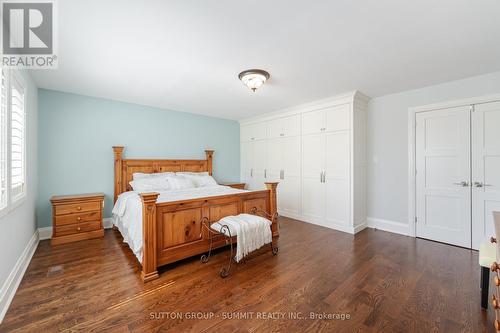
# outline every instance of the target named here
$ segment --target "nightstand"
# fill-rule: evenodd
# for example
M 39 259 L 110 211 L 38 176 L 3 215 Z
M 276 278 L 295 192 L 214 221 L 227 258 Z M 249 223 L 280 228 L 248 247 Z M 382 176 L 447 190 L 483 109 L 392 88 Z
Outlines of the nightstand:
M 53 196 L 50 200 L 52 205 L 53 225 L 53 232 L 51 244 L 54 245 L 94 238 L 103 237 L 104 231 L 102 222 L 104 202 L 104 193 L 96 193 L 94 194 L 71 195 L 59 196 Z
M 245 187 L 246 183 L 234 182 L 222 182 L 218 184 L 231 187 L 237 189 L 245 189 Z

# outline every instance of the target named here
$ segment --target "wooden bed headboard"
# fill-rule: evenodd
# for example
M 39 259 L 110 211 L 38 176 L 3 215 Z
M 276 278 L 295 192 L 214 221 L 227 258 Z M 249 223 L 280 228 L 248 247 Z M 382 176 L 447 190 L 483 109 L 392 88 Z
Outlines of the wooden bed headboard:
M 206 160 L 179 160 L 157 159 L 123 159 L 122 155 L 124 148 L 123 146 L 113 146 L 114 156 L 114 202 L 116 202 L 118 195 L 131 189 L 129 182 L 132 181 L 133 173 L 139 172 L 144 173 L 175 172 L 202 172 L 206 171 L 212 176 L 212 168 L 213 150 L 205 150 L 206 156 Z

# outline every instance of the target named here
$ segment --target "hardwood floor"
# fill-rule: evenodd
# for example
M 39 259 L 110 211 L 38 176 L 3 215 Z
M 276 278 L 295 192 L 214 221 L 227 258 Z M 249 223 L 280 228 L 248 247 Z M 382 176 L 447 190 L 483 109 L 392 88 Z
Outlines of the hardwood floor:
M 272 331 L 295 332 L 313 331 L 338 332 L 366 331 L 395 332 L 491 332 L 493 313 L 481 311 L 480 302 L 478 252 L 433 242 L 367 229 L 355 236 L 281 217 L 280 252 L 275 258 L 266 246 L 235 267 L 228 279 L 220 279 L 218 270 L 227 259 L 227 251 L 219 249 L 207 264 L 201 264 L 198 257 L 165 267 L 156 281 L 145 284 L 140 280 L 140 265 L 117 231 L 107 230 L 103 238 L 51 247 L 49 240 L 41 242 L 1 326 L 0 331 L 44 332 L 67 331 L 146 332 L 150 331 L 267 332 Z M 309 318 L 311 311 L 318 316 L 333 314 L 350 315 L 348 320 Z M 290 318 L 301 314 L 305 319 Z M 264 314 L 275 318 L 263 318 Z

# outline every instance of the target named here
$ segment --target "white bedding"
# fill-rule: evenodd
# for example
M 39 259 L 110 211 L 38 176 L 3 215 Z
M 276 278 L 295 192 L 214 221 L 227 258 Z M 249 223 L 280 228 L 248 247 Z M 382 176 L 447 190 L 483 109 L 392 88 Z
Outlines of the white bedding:
M 112 212 L 112 216 L 113 224 L 118 228 L 122 235 L 125 243 L 127 243 L 139 261 L 142 262 L 142 203 L 138 192 L 130 191 L 119 195 Z M 236 189 L 226 186 L 215 185 L 210 186 L 160 192 L 157 203 L 168 202 L 206 197 L 246 192 L 248 191 Z

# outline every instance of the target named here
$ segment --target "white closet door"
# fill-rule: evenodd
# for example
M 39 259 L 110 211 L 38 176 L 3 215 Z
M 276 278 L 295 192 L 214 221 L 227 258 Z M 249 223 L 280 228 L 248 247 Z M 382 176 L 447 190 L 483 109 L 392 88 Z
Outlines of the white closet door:
M 466 247 L 471 247 L 471 224 L 470 219 L 471 213 L 470 162 L 470 114 L 469 107 L 458 107 L 419 113 L 416 116 L 416 163 L 417 167 L 416 186 L 417 236 L 438 241 Z
M 341 132 L 326 133 L 326 162 L 325 175 L 326 197 L 326 221 L 327 225 L 332 227 L 339 226 L 347 226 L 351 224 L 351 218 L 350 214 L 351 210 L 350 195 L 349 190 L 350 186 L 349 182 L 350 168 L 350 131 L 341 131 Z
M 326 143 L 325 136 L 322 132 L 321 134 L 304 135 L 302 138 L 302 212 L 303 217 L 310 222 L 323 224 L 325 212 L 325 183 L 322 182 L 322 173 L 325 167 L 325 155 Z
M 486 240 L 495 234 L 493 218 L 493 211 L 500 211 L 500 102 L 487 103 L 475 105 L 472 115 L 472 149 L 473 153 L 472 168 L 473 172 L 472 181 L 472 205 L 473 209 L 472 220 L 472 247 L 477 250 L 481 242 Z
M 300 146 L 301 144 L 299 135 L 293 137 L 288 137 L 280 139 L 281 145 L 281 150 L 283 154 L 280 183 L 278 187 L 278 192 L 280 196 L 278 207 L 281 213 L 285 215 L 289 214 L 294 215 L 299 215 L 301 203 L 300 200 L 301 197 L 300 192 L 300 160 Z
M 318 133 L 325 131 L 326 125 L 326 115 L 324 110 L 320 110 L 316 111 L 307 112 L 302 114 L 302 135 Z
M 253 150 L 253 174 L 252 181 L 251 185 L 252 185 L 251 189 L 264 189 L 265 187 L 266 175 L 266 171 L 267 145 L 266 140 L 260 140 L 252 142 Z
M 351 122 L 350 115 L 351 103 L 345 104 L 340 105 L 327 109 L 326 116 L 326 130 L 329 131 L 350 130 L 351 126 Z
M 248 184 L 250 184 L 252 180 L 251 178 L 251 174 L 253 166 L 253 147 L 252 142 L 241 142 L 240 160 L 241 162 L 241 173 L 242 181 Z
M 282 131 L 279 136 L 286 136 L 284 137 L 292 136 L 296 136 L 300 135 L 300 115 L 292 115 L 294 116 L 289 116 L 282 119 L 283 123 Z
M 268 179 L 279 180 L 283 162 L 282 139 L 278 138 L 274 138 L 276 139 L 271 139 L 267 140 L 267 153 L 266 151 L 267 156 L 266 161 L 267 167 L 266 167 Z

